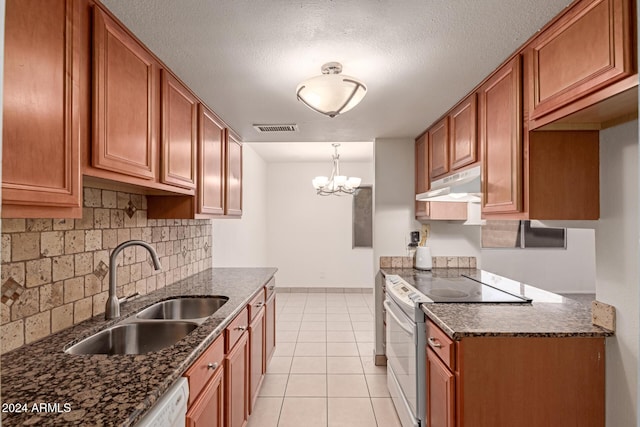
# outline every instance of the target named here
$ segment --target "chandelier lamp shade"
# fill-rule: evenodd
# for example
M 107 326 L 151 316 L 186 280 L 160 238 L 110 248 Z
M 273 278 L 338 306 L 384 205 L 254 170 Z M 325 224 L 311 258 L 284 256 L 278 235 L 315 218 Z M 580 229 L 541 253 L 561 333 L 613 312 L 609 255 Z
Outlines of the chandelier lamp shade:
M 331 145 L 334 147 L 333 164 L 332 171 L 330 177 L 322 176 L 315 177 L 312 181 L 313 186 L 316 190 L 317 194 L 322 196 L 333 195 L 354 194 L 361 182 L 361 178 L 355 177 L 348 177 L 340 174 L 339 159 L 338 148 L 341 144 L 335 143 Z
M 322 75 L 313 77 L 299 84 L 297 88 L 297 98 L 311 109 L 332 118 L 348 111 L 355 107 L 365 96 L 367 89 L 365 85 L 356 78 L 340 74 L 342 70 L 342 65 L 337 62 L 330 62 L 325 64 L 321 67 Z

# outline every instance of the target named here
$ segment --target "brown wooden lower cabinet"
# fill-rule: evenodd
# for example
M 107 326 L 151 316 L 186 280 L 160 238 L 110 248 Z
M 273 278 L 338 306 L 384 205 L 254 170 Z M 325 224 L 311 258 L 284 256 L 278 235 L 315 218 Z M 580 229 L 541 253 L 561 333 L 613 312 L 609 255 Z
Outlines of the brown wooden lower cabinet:
M 275 326 L 276 320 L 276 298 L 274 293 L 266 302 L 265 323 L 265 370 L 275 350 L 276 330 Z
M 250 415 L 253 411 L 258 392 L 263 380 L 265 371 L 264 366 L 264 357 L 265 353 L 264 349 L 265 327 L 265 308 L 262 307 L 252 321 L 249 327 L 250 354 L 249 365 L 249 388 L 250 392 L 249 397 L 249 406 L 248 411 Z
M 275 349 L 275 281 L 272 279 L 229 324 L 225 330 L 203 353 L 183 375 L 189 379 L 189 397 L 186 427 L 212 426 L 217 427 L 245 427 L 252 410 L 265 374 L 267 365 Z
M 222 427 L 224 418 L 224 367 L 219 365 L 214 376 L 207 384 L 199 397 L 188 409 L 186 417 L 186 427 Z
M 487 427 L 504 426 L 532 427 L 555 426 L 603 427 L 605 423 L 605 337 L 466 337 L 450 344 L 454 347 L 450 361 L 445 361 L 436 353 L 449 344 L 440 337 L 432 336 L 427 351 L 427 426 Z M 435 328 L 443 334 L 431 321 L 426 328 Z
M 427 349 L 426 369 L 427 377 L 427 426 L 455 427 L 455 376 L 431 349 Z
M 245 331 L 225 358 L 225 427 L 242 427 L 246 426 L 248 419 L 248 382 L 249 344 L 247 331 Z
M 184 374 L 189 380 L 189 393 L 188 410 L 186 418 L 187 427 L 209 426 L 222 427 L 224 411 L 224 368 L 223 364 L 224 356 L 224 336 L 219 336 Z

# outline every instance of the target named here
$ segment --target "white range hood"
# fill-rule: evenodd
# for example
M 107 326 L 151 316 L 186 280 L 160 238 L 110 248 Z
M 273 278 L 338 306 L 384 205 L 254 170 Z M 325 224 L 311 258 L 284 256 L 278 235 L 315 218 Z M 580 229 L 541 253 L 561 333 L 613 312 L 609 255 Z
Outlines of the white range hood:
M 478 203 L 481 201 L 480 174 L 480 166 L 477 166 L 432 182 L 431 187 L 429 191 L 416 195 L 416 201 L 435 201 L 458 202 L 473 202 Z

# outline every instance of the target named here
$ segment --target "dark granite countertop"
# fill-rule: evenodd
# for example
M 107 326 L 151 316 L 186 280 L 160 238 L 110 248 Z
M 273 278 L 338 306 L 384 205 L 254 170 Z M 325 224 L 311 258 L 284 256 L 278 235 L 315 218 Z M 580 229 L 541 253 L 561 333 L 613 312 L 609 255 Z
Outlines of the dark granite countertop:
M 134 424 L 186 370 L 276 272 L 276 268 L 214 268 L 192 276 L 159 290 L 121 305 L 121 318 L 107 321 L 100 315 L 60 332 L 2 355 L 1 394 L 3 404 L 27 404 L 30 410 L 34 403 L 60 404 L 60 413 L 7 413 L 3 405 L 2 426 L 32 425 L 89 426 L 128 426 Z M 213 315 L 181 341 L 166 349 L 142 355 L 71 355 L 63 352 L 64 348 L 106 327 L 110 326 L 152 304 L 171 297 L 188 295 L 193 296 L 225 295 L 230 299 Z M 65 413 L 63 404 L 70 404 L 71 411 Z
M 612 336 L 613 332 L 592 324 L 591 307 L 575 300 L 488 272 L 474 269 L 433 269 L 432 274 L 438 277 L 458 277 L 463 274 L 502 290 L 529 298 L 533 300 L 531 304 L 494 304 L 472 303 L 436 303 L 422 304 L 421 308 L 427 316 L 455 341 L 466 337 L 489 336 L 581 337 L 603 337 Z M 390 274 L 398 275 L 410 284 L 415 285 L 417 271 L 411 268 L 386 268 L 381 270 L 383 275 Z

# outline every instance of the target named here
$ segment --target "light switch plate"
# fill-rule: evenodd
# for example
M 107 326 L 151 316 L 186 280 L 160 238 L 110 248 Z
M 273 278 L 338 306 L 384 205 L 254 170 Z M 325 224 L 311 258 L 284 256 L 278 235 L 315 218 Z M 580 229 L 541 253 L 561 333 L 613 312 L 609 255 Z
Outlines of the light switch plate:
M 615 332 L 615 307 L 598 301 L 592 301 L 592 322 L 593 324 Z

